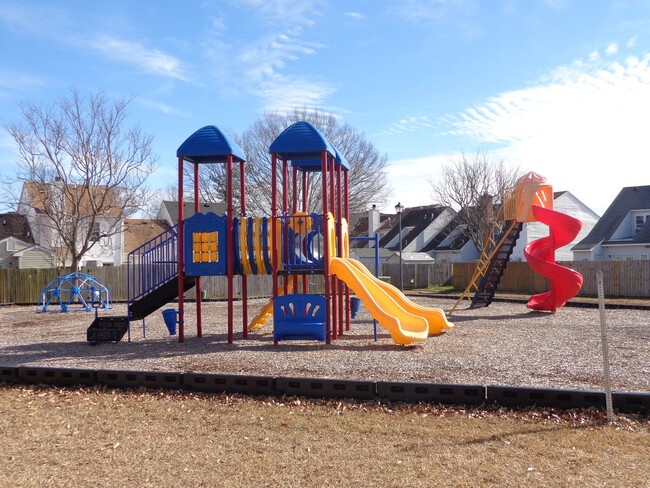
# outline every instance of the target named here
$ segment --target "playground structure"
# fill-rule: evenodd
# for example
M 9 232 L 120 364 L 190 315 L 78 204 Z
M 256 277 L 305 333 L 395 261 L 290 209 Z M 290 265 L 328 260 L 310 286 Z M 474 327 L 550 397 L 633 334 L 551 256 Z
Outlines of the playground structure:
M 490 305 L 525 222 L 541 222 L 549 226 L 549 236 L 540 238 L 528 244 L 524 250 L 524 255 L 531 268 L 550 280 L 550 291 L 532 296 L 526 305 L 533 310 L 554 312 L 580 291 L 583 281 L 582 275 L 576 271 L 555 263 L 555 250 L 570 243 L 578 234 L 583 224 L 579 220 L 565 214 L 553 210 L 553 190 L 544 177 L 533 171 L 519 178 L 514 188 L 504 194 L 494 225 L 499 227 L 493 229 L 486 241 L 473 276 L 468 285 L 449 313 L 452 314 L 462 300 L 474 293 L 471 299 L 471 308 L 486 307 Z
M 142 320 L 144 336 L 146 317 L 174 299 L 179 301 L 176 317 L 168 313 L 177 324 L 179 342 L 184 342 L 186 329 L 185 292 L 195 286 L 197 337 L 203 336 L 202 276 L 221 275 L 227 276 L 227 342 L 234 342 L 234 279 L 237 274 L 241 279 L 242 337 L 246 340 L 249 332 L 262 328 L 273 317 L 273 341 L 313 339 L 330 343 L 351 329 L 351 291 L 361 300 L 377 322 L 389 331 L 393 340 L 400 345 L 418 342 L 452 327 L 442 310 L 421 307 L 413 303 L 396 288 L 378 279 L 361 264 L 349 257 L 348 162 L 314 126 L 302 120 L 285 129 L 270 146 L 271 162 L 271 208 L 268 217 L 251 217 L 246 214 L 245 161 L 244 152 L 215 126 L 203 127 L 186 139 L 178 149 L 178 223 L 130 253 L 127 262 L 128 321 Z M 226 164 L 226 215 L 200 214 L 199 168 L 203 164 Z M 254 274 L 272 275 L 273 297 L 249 323 L 248 309 L 247 276 Z M 186 219 L 183 211 L 184 165 L 192 164 L 194 188 L 194 215 Z M 322 213 L 308 213 L 307 204 L 310 191 L 308 173 L 320 173 Z M 240 215 L 234 216 L 233 188 L 234 174 L 238 170 Z M 322 277 L 324 294 L 315 294 L 310 289 L 310 278 Z
M 78 303 L 84 311 L 90 311 L 94 308 L 111 309 L 110 292 L 103 283 L 95 277 L 81 272 L 73 272 L 68 274 L 59 276 L 50 281 L 43 289 L 41 293 L 41 304 L 39 307 L 42 312 L 47 312 L 50 305 L 59 304 L 61 312 L 68 312 L 71 306 Z

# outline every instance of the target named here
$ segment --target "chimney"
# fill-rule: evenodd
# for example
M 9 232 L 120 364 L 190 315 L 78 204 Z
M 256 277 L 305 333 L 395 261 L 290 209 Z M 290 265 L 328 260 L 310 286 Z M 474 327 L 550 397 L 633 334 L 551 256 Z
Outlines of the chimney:
M 380 211 L 374 203 L 368 213 L 368 236 L 373 237 L 375 233 L 379 228 L 380 224 Z

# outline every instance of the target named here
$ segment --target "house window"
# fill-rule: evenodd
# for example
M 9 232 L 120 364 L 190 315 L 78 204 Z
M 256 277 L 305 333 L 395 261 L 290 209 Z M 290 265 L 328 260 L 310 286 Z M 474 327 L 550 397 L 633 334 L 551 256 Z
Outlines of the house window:
M 644 225 L 650 216 L 648 215 L 638 215 L 636 216 L 635 217 L 635 233 L 638 233 Z
M 15 241 L 13 238 L 9 238 L 6 243 L 6 249 L 8 252 L 12 252 L 16 250 Z
M 95 223 L 91 234 L 91 241 L 94 242 L 98 242 L 100 239 L 101 232 L 101 228 L 99 223 Z

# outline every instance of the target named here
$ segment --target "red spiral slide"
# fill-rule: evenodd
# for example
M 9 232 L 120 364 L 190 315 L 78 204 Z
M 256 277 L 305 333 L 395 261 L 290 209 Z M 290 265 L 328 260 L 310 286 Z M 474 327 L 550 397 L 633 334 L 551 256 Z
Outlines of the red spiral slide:
M 582 222 L 568 215 L 549 209 L 533 205 L 533 215 L 539 221 L 549 226 L 549 236 L 538 239 L 527 245 L 524 250 L 524 254 L 531 268 L 550 280 L 550 291 L 532 296 L 527 303 L 528 308 L 539 310 L 554 312 L 580 291 L 583 283 L 583 277 L 579 272 L 555 263 L 555 250 L 570 243 L 578 234 L 582 226 Z

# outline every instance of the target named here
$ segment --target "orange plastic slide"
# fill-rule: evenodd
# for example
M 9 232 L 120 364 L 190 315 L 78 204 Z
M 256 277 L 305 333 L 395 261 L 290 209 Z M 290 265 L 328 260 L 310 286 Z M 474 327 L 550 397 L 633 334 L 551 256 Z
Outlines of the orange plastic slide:
M 411 303 L 399 296 L 399 289 L 397 294 L 388 291 L 392 286 L 377 279 L 369 273 L 363 271 L 363 265 L 354 263 L 353 259 L 332 257 L 330 261 L 330 272 L 338 277 L 356 294 L 380 325 L 388 330 L 395 343 L 405 345 L 426 340 L 429 334 L 430 325 L 428 320 L 421 311 L 413 308 Z
M 532 296 L 529 300 L 527 306 L 532 309 L 555 312 L 557 308 L 564 306 L 566 302 L 580 291 L 583 283 L 583 277 L 579 272 L 555 263 L 555 250 L 570 243 L 578 234 L 582 226 L 580 221 L 563 213 L 533 205 L 533 214 L 537 220 L 549 226 L 549 236 L 538 239 L 525 246 L 524 254 L 531 268 L 543 276 L 547 277 L 550 282 L 550 291 Z
M 348 262 L 356 267 L 359 271 L 364 273 L 385 291 L 406 310 L 415 315 L 419 315 L 426 319 L 429 327 L 428 331 L 429 335 L 433 335 L 438 334 L 445 330 L 453 328 L 453 323 L 448 322 L 445 313 L 442 309 L 425 307 L 413 302 L 397 288 L 375 277 L 360 261 L 348 258 Z
M 249 331 L 260 329 L 264 327 L 273 316 L 274 311 L 273 302 L 273 297 L 269 301 L 253 319 L 248 326 Z M 292 291 L 293 285 L 293 280 L 288 280 L 288 293 Z M 279 289 L 279 295 L 284 295 L 284 286 L 280 284 Z

